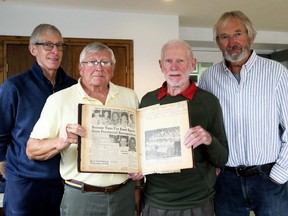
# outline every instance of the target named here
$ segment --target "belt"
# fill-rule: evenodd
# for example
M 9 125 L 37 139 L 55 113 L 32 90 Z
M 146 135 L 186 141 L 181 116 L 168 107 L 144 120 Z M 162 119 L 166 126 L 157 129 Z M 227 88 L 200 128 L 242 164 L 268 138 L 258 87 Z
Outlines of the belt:
M 72 187 L 79 189 L 81 189 L 82 192 L 97 192 L 112 193 L 118 190 L 128 183 L 131 179 L 128 179 L 120 184 L 117 184 L 104 187 L 95 186 L 87 184 L 84 183 L 76 180 L 70 179 L 72 180 L 65 180 L 65 184 Z
M 231 167 L 225 166 L 223 170 L 226 171 L 235 173 L 238 176 L 245 177 L 255 175 L 260 175 L 264 173 L 265 172 L 270 171 L 273 166 L 276 163 L 268 163 L 268 164 L 253 166 L 245 166 Z

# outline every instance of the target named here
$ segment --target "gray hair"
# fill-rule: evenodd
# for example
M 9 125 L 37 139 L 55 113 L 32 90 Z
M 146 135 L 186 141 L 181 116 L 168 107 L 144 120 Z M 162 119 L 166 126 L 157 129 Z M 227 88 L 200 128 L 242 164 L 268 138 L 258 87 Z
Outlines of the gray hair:
M 168 46 L 173 45 L 183 45 L 187 50 L 187 54 L 191 56 L 192 57 L 193 57 L 193 53 L 191 45 L 186 42 L 186 41 L 178 39 L 173 39 L 175 40 L 171 40 L 164 44 L 161 50 L 161 58 L 163 61 L 164 55 L 164 54 Z
M 225 26 L 230 19 L 233 18 L 239 21 L 245 25 L 247 32 L 248 38 L 250 39 L 251 43 L 253 42 L 255 38 L 257 33 L 253 27 L 253 25 L 249 18 L 242 12 L 240 11 L 232 11 L 230 12 L 226 12 L 222 14 L 222 15 L 214 26 L 213 31 L 213 37 L 217 42 L 217 37 L 218 29 L 221 27 Z
M 43 32 L 48 32 L 54 34 L 58 34 L 61 38 L 63 43 L 63 38 L 61 33 L 58 28 L 53 25 L 49 24 L 41 24 L 37 26 L 33 31 L 31 35 L 29 43 L 33 45 L 33 44 L 37 43 Z
M 106 52 L 110 52 L 111 54 L 111 59 L 113 66 L 116 62 L 116 59 L 113 51 L 107 46 L 99 42 L 92 42 L 85 46 L 80 55 L 79 61 L 80 63 L 85 60 L 87 54 L 89 53 Z

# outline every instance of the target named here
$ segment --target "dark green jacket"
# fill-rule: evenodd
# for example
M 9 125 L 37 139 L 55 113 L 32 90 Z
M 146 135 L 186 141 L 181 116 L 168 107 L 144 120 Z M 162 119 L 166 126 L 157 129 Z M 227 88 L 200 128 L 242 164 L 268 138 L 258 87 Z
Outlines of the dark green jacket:
M 158 208 L 173 210 L 188 209 L 200 206 L 201 204 L 214 195 L 214 189 L 213 189 L 216 179 L 216 167 L 224 167 L 228 159 L 228 147 L 225 134 L 222 116 L 222 111 L 218 99 L 212 94 L 202 89 L 198 88 L 192 100 L 189 101 L 190 111 L 191 125 L 194 126 L 200 125 L 212 135 L 213 139 L 211 145 L 208 146 L 203 144 L 194 149 L 195 168 L 182 170 L 181 173 L 163 174 L 151 174 L 146 176 L 146 181 L 144 189 L 145 199 L 144 198 L 145 204 Z M 157 98 L 160 88 L 156 90 L 148 93 L 142 98 L 140 106 L 141 108 L 157 104 L 165 104 L 184 100 L 188 100 L 181 95 L 177 96 L 166 96 L 159 101 Z

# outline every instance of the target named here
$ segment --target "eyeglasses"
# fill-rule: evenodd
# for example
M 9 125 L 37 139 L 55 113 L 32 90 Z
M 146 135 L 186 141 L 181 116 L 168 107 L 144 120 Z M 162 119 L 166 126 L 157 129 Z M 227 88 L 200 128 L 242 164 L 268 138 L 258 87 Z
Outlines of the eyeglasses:
M 222 42 L 226 42 L 230 40 L 231 38 L 236 39 L 236 40 L 241 38 L 246 34 L 248 33 L 245 32 L 237 32 L 232 35 L 230 35 L 224 34 L 216 37 L 216 39 L 222 41 Z
M 63 43 L 56 43 L 48 42 L 44 42 L 42 43 L 38 42 L 33 45 L 42 45 L 44 50 L 46 51 L 50 51 L 53 50 L 53 49 L 55 45 L 58 51 L 63 51 L 66 47 L 67 45 Z
M 84 61 L 80 63 L 85 64 L 87 64 L 88 67 L 95 67 L 99 64 L 103 67 L 108 67 L 112 65 L 113 63 L 109 61 Z

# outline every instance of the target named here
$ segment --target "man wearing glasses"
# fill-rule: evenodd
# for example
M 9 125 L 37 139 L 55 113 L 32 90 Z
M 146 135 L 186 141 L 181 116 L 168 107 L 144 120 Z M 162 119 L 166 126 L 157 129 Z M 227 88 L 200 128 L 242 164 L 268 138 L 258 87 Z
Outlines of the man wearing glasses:
M 27 153 L 31 159 L 43 160 L 50 158 L 61 152 L 60 172 L 62 177 L 65 181 L 65 189 L 61 205 L 61 216 L 77 216 L 81 215 L 90 216 L 123 216 L 135 216 L 135 201 L 134 197 L 135 189 L 134 181 L 129 181 L 127 174 L 105 173 L 88 173 L 78 172 L 77 165 L 77 146 L 78 136 L 84 137 L 86 134 L 85 128 L 78 124 L 78 104 L 93 104 L 103 106 L 112 106 L 125 107 L 133 109 L 138 109 L 138 98 L 133 90 L 113 84 L 111 80 L 114 74 L 116 60 L 113 52 L 109 47 L 97 42 L 87 44 L 80 54 L 79 71 L 81 77 L 76 85 L 50 96 L 45 104 L 40 118 L 34 127 L 27 145 Z
M 0 149 L 1 173 L 6 179 L 6 187 L 4 197 L 4 207 L 5 215 L 37 216 L 41 215 L 48 216 L 55 216 L 60 215 L 59 208 L 63 193 L 63 185 L 59 171 L 60 154 L 48 160 L 43 161 L 37 160 L 30 160 L 26 154 L 26 144 L 34 125 L 38 119 L 47 97 L 55 92 L 75 84 L 77 81 L 66 75 L 60 66 L 65 46 L 61 33 L 55 26 L 48 24 L 40 24 L 34 30 L 30 38 L 29 50 L 36 60 L 32 67 L 28 71 L 6 80 L 0 88 Z

